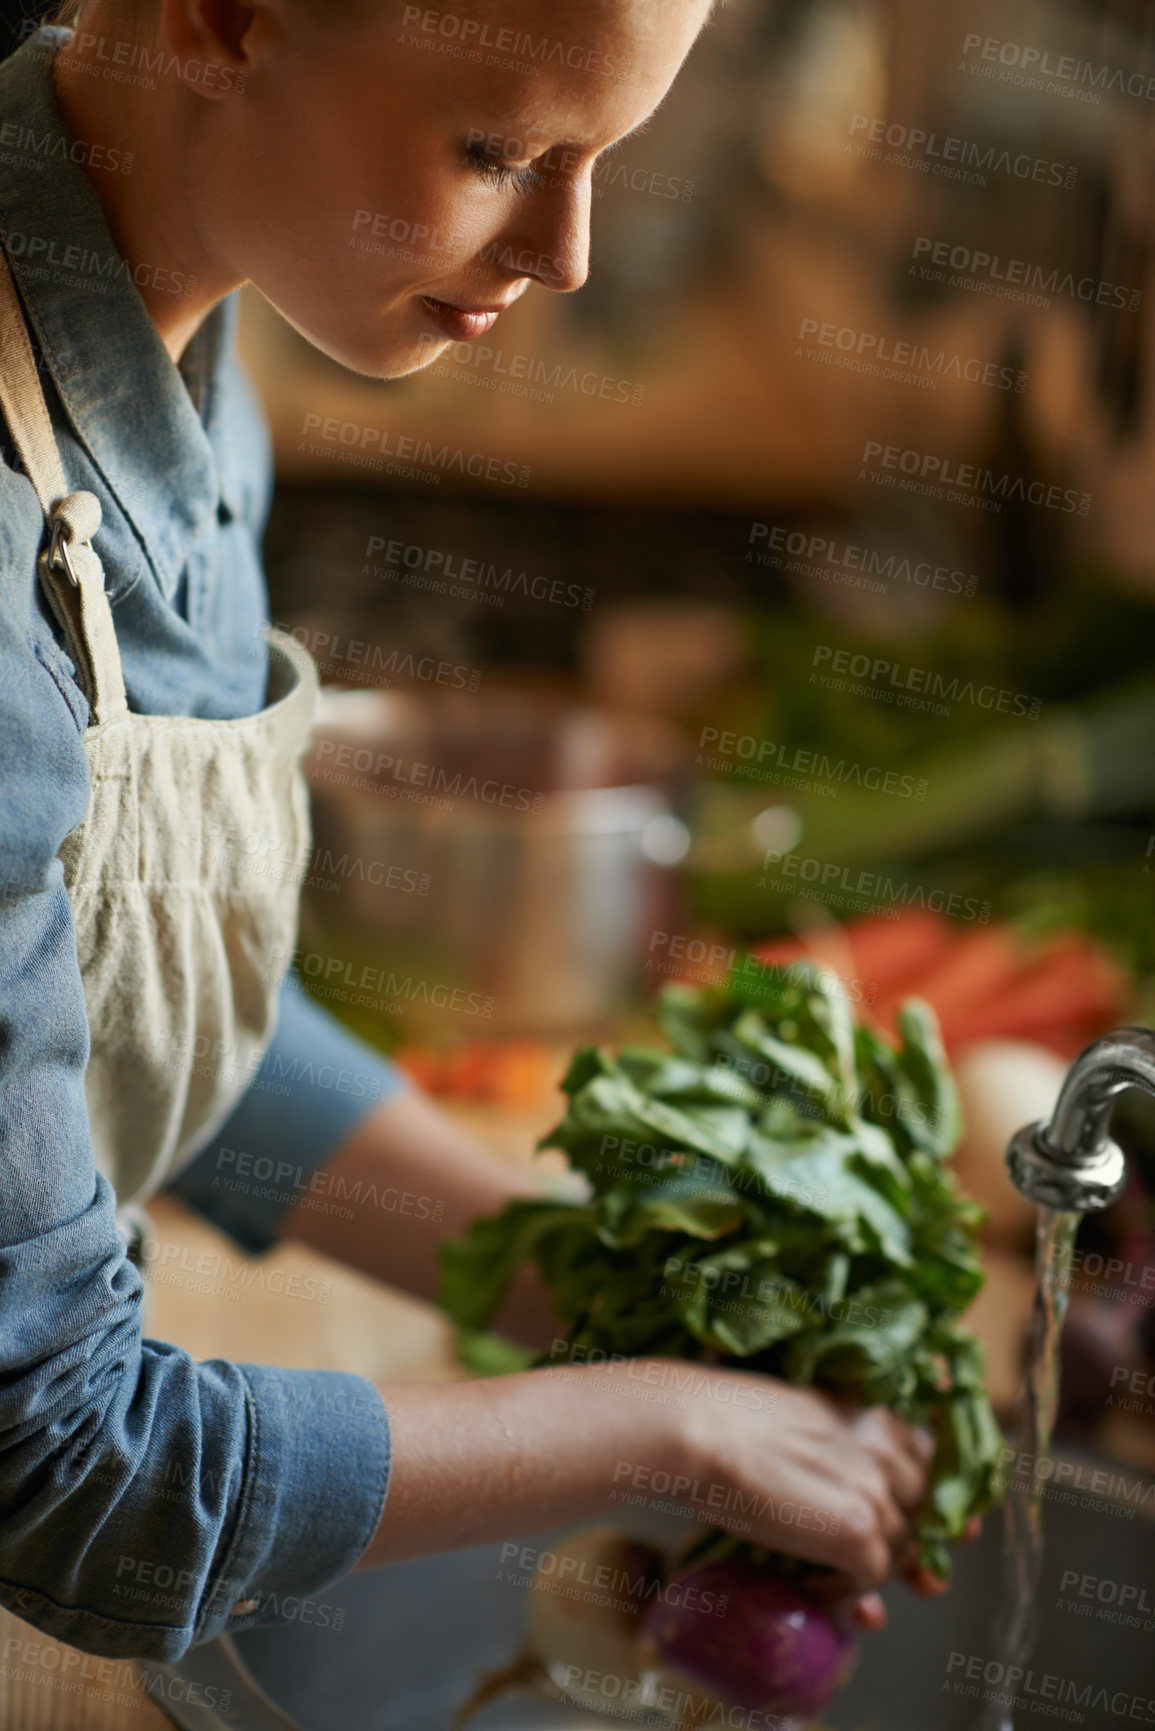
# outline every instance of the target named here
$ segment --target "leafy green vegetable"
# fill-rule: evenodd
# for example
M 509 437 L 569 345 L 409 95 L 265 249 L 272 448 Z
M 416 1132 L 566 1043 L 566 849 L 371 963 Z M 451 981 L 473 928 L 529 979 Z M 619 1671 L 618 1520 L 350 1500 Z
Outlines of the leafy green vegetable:
M 659 1002 L 659 1023 L 673 1051 L 628 1046 L 616 1058 L 592 1046 L 577 1052 L 562 1085 L 568 1099 L 563 1120 L 540 1144 L 562 1149 L 591 1187 L 587 1203 L 518 1202 L 442 1249 L 444 1307 L 467 1333 L 467 1362 L 481 1374 L 525 1361 L 502 1358 L 485 1330 L 523 1263 L 537 1265 L 572 1346 L 610 1353 L 734 1361 L 774 1376 L 888 1405 L 937 1436 L 930 1491 L 917 1525 L 925 1563 L 945 1574 L 950 1568 L 944 1544 L 997 1499 L 1001 1435 L 985 1397 L 981 1348 L 956 1323 L 983 1283 L 975 1236 L 982 1210 L 959 1195 L 946 1162 L 960 1134 L 957 1098 L 931 1010 L 915 1000 L 902 1007 L 898 1047 L 855 1021 L 837 977 L 811 965 L 756 969 L 746 959 L 722 988 L 668 987 Z

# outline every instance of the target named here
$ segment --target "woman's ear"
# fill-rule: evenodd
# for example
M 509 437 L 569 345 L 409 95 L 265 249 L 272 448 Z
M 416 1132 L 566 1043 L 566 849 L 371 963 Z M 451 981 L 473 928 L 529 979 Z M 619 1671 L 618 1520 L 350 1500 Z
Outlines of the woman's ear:
M 250 0 L 243 4 L 238 0 L 162 0 L 159 24 L 163 49 L 174 57 L 174 70 L 189 90 L 200 96 L 217 99 L 239 92 L 261 58 L 271 14 L 282 12 L 281 0 Z

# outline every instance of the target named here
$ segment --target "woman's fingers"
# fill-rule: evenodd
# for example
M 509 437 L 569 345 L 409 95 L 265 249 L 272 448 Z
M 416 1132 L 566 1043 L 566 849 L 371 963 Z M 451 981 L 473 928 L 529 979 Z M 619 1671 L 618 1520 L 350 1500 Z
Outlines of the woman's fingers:
M 949 1590 L 950 1583 L 929 1569 L 914 1561 L 903 1572 L 903 1577 L 910 1588 L 921 1596 L 934 1597 L 940 1596 Z
M 933 1442 L 925 1432 L 908 1426 L 885 1409 L 877 1408 L 864 1412 L 855 1423 L 861 1439 L 871 1451 L 886 1477 L 890 1492 L 900 1509 L 913 1510 L 921 1502 L 925 1493 Z
M 865 1632 L 872 1633 L 879 1631 L 886 1626 L 888 1615 L 884 1602 L 877 1593 L 870 1593 L 855 1599 L 850 1608 L 850 1615 L 856 1626 Z
M 819 1602 L 845 1612 L 858 1627 L 867 1632 L 876 1632 L 885 1626 L 888 1614 L 881 1596 L 875 1592 L 862 1593 L 850 1576 L 840 1572 L 825 1570 L 805 1575 L 806 1590 Z

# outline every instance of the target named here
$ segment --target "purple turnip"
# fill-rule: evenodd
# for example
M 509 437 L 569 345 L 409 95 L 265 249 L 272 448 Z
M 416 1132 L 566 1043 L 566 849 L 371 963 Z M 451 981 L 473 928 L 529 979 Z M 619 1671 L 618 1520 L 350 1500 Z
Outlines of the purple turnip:
M 731 1557 L 673 1576 L 645 1616 L 644 1634 L 664 1679 L 691 1682 L 721 1702 L 803 1723 L 818 1715 L 850 1677 L 857 1659 L 857 1643 L 843 1619 L 772 1568 L 741 1557 Z

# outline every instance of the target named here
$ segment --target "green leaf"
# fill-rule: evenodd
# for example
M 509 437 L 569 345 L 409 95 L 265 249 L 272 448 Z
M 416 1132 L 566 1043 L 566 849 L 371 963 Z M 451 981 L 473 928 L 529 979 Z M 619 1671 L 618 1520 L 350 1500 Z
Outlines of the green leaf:
M 767 1193 L 838 1226 L 848 1252 L 874 1249 L 897 1266 L 908 1266 L 911 1261 L 909 1229 L 902 1217 L 856 1168 L 857 1147 L 854 1138 L 825 1127 L 813 1127 L 807 1137 L 783 1142 L 753 1132 L 745 1163 L 758 1173 Z
M 832 1074 L 821 1056 L 800 1045 L 794 1045 L 770 1032 L 758 1011 L 746 1011 L 740 1016 L 733 1029 L 734 1038 L 751 1051 L 763 1058 L 774 1073 L 787 1085 L 792 1086 L 805 1098 L 813 1101 L 834 1123 L 846 1125 L 854 1102 Z
M 705 1344 L 733 1357 L 746 1358 L 812 1326 L 809 1294 L 800 1283 L 783 1275 L 776 1257 L 777 1241 L 763 1238 L 746 1241 L 706 1255 L 678 1256 L 676 1269 L 667 1264 L 666 1290 L 674 1297 L 686 1326 Z
M 648 1048 L 627 1046 L 618 1056 L 617 1066 L 638 1089 L 659 1099 L 678 1102 L 684 1105 L 735 1105 L 755 1109 L 762 1105 L 762 1096 L 757 1088 L 745 1080 L 729 1065 L 699 1063 Z
M 615 1066 L 595 1074 L 573 1093 L 563 1122 L 539 1142 L 538 1147 L 560 1146 L 583 1169 L 606 1157 L 639 1159 L 639 1150 L 646 1149 L 649 1161 L 660 1152 L 694 1151 L 728 1163 L 736 1159 L 744 1146 L 750 1118 L 742 1105 L 688 1105 L 680 1108 L 646 1094 Z
M 790 1379 L 804 1383 L 818 1382 L 842 1388 L 859 1390 L 867 1404 L 887 1400 L 891 1404 L 913 1391 L 916 1379 L 909 1359 L 928 1321 L 927 1309 L 918 1300 L 910 1298 L 903 1282 L 892 1281 L 862 1288 L 842 1302 L 831 1325 L 821 1333 L 809 1334 L 793 1342 L 788 1360 Z
M 576 1051 L 560 1084 L 562 1091 L 572 1096 L 596 1076 L 610 1072 L 613 1066 L 606 1054 L 595 1046 L 584 1046 Z
M 947 1064 L 936 1017 L 930 1006 L 917 999 L 907 1000 L 899 1011 L 898 1024 L 903 1043 L 897 1056 L 897 1064 L 910 1083 L 922 1111 L 908 1127 L 915 1142 L 940 1159 L 948 1157 L 954 1150 L 961 1136 L 961 1115 L 957 1093 Z
M 456 1333 L 455 1351 L 458 1361 L 475 1377 L 488 1377 L 524 1371 L 533 1365 L 538 1355 L 532 1349 L 521 1346 L 496 1333 L 462 1329 Z
M 508 1205 L 500 1215 L 475 1222 L 461 1239 L 441 1245 L 438 1255 L 441 1272 L 440 1304 L 455 1321 L 466 1328 L 483 1329 L 501 1305 L 519 1267 L 528 1260 L 544 1238 L 555 1232 L 577 1229 L 592 1230 L 596 1221 L 594 1208 L 521 1199 Z
M 635 1245 L 648 1233 L 656 1231 L 679 1231 L 700 1239 L 715 1239 L 742 1226 L 746 1211 L 744 1202 L 729 1185 L 724 1169 L 714 1166 L 713 1175 L 697 1169 L 673 1173 L 648 1187 L 622 1184 L 614 1187 L 602 1198 L 599 1234 L 603 1242 L 619 1249 Z

